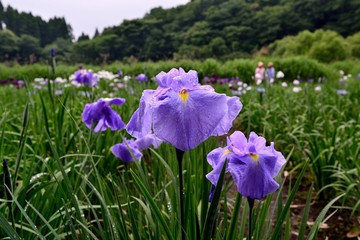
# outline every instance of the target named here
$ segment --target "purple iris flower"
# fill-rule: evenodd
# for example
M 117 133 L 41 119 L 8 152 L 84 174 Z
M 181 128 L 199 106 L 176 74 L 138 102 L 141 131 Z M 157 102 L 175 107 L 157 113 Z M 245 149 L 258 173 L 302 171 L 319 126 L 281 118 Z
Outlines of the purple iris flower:
M 82 120 L 86 125 L 90 129 L 92 129 L 92 124 L 96 124 L 93 132 L 104 131 L 109 127 L 112 130 L 119 130 L 124 128 L 125 124 L 120 117 L 117 112 L 113 110 L 110 106 L 112 104 L 119 106 L 125 103 L 125 99 L 121 98 L 100 98 L 96 103 L 86 104 L 82 114 Z
M 54 58 L 56 53 L 54 48 L 52 48 L 50 52 L 52 58 L 53 57 Z
M 162 142 L 162 141 L 154 136 L 154 135 L 149 134 L 141 138 L 140 138 L 136 140 L 130 139 L 132 140 L 124 140 L 123 143 L 117 144 L 112 147 L 111 150 L 114 155 L 121 160 L 125 162 L 131 162 L 139 159 L 143 156 L 141 152 L 141 150 L 143 150 L 148 149 L 152 144 L 156 149 Z
M 121 77 L 123 74 L 122 70 L 120 68 L 117 73 L 118 77 Z
M 283 155 L 274 149 L 274 144 L 272 143 L 267 147 L 265 138 L 259 137 L 256 133 L 251 132 L 248 141 L 243 133 L 239 131 L 235 131 L 228 139 L 227 147 L 215 149 L 208 154 L 207 158 L 208 162 L 214 169 L 206 175 L 207 179 L 214 185 L 216 185 L 224 162 L 226 157 L 228 160 L 228 164 L 225 172 L 230 172 L 237 187 L 238 192 L 245 197 L 261 200 L 267 195 L 277 190 L 279 185 L 274 179 L 278 174 L 281 168 L 285 163 L 286 161 Z
M 265 93 L 266 91 L 266 89 L 264 88 L 256 88 L 256 91 L 260 93 Z
M 343 89 L 339 89 L 338 91 L 337 89 L 337 93 L 339 96 L 343 96 L 347 94 L 349 92 L 347 90 Z
M 74 75 L 75 75 L 74 81 L 82 85 L 92 87 L 96 86 L 98 82 L 98 77 L 91 72 L 84 69 L 80 69 L 76 71 Z
M 194 148 L 211 136 L 222 135 L 228 132 L 232 126 L 232 122 L 241 110 L 242 105 L 238 97 L 229 97 L 224 94 L 217 94 L 212 87 L 207 85 L 203 86 L 199 84 L 196 70 L 190 70 L 187 74 L 182 68 L 178 69 L 173 68 L 168 73 L 162 72 L 155 76 L 159 86 L 156 90 L 145 90 L 142 95 L 139 107 L 132 116 L 126 128 L 129 133 L 134 137 L 138 138 L 149 134 L 153 134 L 164 141 L 183 151 L 187 151 Z
M 148 81 L 148 77 L 144 74 L 142 73 L 137 76 L 137 80 L 141 82 L 145 82 Z

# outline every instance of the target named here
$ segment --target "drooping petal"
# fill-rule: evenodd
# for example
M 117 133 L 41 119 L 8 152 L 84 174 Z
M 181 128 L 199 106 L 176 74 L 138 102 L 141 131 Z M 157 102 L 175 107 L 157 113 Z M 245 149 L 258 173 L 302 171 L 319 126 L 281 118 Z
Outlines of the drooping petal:
M 262 200 L 265 196 L 275 191 L 280 185 L 275 181 L 271 175 L 263 165 L 255 161 L 248 155 L 244 157 L 243 156 L 241 161 L 231 162 L 231 164 L 229 160 L 229 166 L 230 172 L 237 186 L 238 192 L 243 196 L 248 197 L 254 199 Z
M 176 91 L 169 91 L 167 95 L 168 97 L 162 101 L 159 101 L 157 106 L 153 109 L 153 124 L 154 132 L 157 136 L 181 150 L 186 151 L 194 148 L 209 137 L 211 136 L 214 130 L 220 122 L 224 115 L 224 109 L 227 109 L 227 99 L 226 95 L 202 90 L 198 90 L 194 91 L 185 92 L 185 98 L 180 96 Z
M 119 130 L 125 127 L 125 123 L 122 120 L 118 113 L 111 108 L 108 104 L 112 102 L 117 105 L 118 104 L 122 104 L 126 100 L 118 98 L 119 99 L 99 99 L 96 103 L 86 104 L 82 114 L 82 120 L 90 130 L 93 124 L 97 125 L 93 128 L 94 132 L 105 131 L 108 127 L 112 130 Z
M 114 145 L 111 149 L 112 153 L 121 160 L 127 162 L 131 162 L 141 158 L 142 156 L 142 154 L 138 148 L 138 147 L 134 142 L 133 140 L 126 140 L 122 143 Z
M 97 123 L 103 116 L 102 115 L 102 111 L 104 106 L 103 102 L 95 102 L 97 103 L 86 104 L 82 114 L 82 120 L 86 125 L 89 129 L 91 128 L 93 123 Z
M 218 125 L 217 126 L 212 135 L 222 135 L 227 133 L 233 125 L 233 121 L 237 116 L 241 110 L 242 108 L 242 104 L 239 99 L 238 97 L 227 97 L 227 105 L 225 110 L 224 108 L 224 114 L 222 119 Z
M 155 92 L 154 90 L 145 90 L 142 95 L 141 99 L 140 100 L 139 108 L 135 111 L 131 118 L 126 127 L 127 132 L 132 136 L 136 138 L 141 138 L 147 135 L 148 134 L 152 134 L 152 121 L 153 123 L 152 117 L 152 113 L 153 111 L 151 107 L 151 104 L 153 100 L 153 96 Z
M 162 142 L 162 141 L 154 135 L 153 134 L 149 134 L 141 138 L 140 138 L 135 141 L 138 146 L 138 147 L 140 150 L 149 148 L 152 144 L 156 149 Z
M 104 131 L 106 130 L 106 126 L 105 119 L 104 117 L 100 119 L 95 127 L 93 131 L 95 132 Z
M 107 106 L 103 109 L 103 113 L 105 117 L 106 125 L 108 127 L 113 131 L 122 129 L 125 127 L 125 123 L 124 123 L 119 115 L 119 114 L 112 109 L 108 106 Z

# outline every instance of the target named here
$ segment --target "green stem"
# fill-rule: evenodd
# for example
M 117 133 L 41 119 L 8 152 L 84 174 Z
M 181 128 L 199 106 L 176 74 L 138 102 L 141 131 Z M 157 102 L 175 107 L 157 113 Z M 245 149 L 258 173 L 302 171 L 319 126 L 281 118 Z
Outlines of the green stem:
M 249 206 L 249 224 L 248 235 L 248 239 L 251 240 L 252 234 L 252 212 L 254 204 L 254 199 L 247 197 L 248 202 Z
M 179 183 L 179 190 L 180 206 L 180 210 L 181 228 L 181 239 L 184 240 L 185 238 L 185 225 L 184 208 L 183 189 L 183 179 L 182 172 L 183 174 L 182 167 L 182 163 L 184 152 L 184 151 L 177 149 L 176 148 L 176 153 L 178 164 Z

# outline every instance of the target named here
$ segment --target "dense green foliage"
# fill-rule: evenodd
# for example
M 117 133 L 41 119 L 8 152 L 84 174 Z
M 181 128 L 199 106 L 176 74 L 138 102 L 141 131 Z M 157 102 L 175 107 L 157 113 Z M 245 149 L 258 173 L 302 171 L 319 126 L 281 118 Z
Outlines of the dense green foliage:
M 279 39 L 289 35 L 294 35 L 303 30 L 307 29 L 311 31 L 322 28 L 333 30 L 344 36 L 354 34 L 360 30 L 359 18 L 360 1 L 329 1 L 309 0 L 300 2 L 295 0 L 287 1 L 276 0 L 262 1 L 229 0 L 225 1 L 213 0 L 195 0 L 185 5 L 170 9 L 154 8 L 144 18 L 125 22 L 118 26 L 106 29 L 98 38 L 79 43 L 74 46 L 77 51 L 89 55 L 83 56 L 88 62 L 94 61 L 93 54 L 108 53 L 108 60 L 121 59 L 125 57 L 134 56 L 141 60 L 158 60 L 166 58 L 179 58 L 202 59 L 210 57 L 220 57 L 224 59 L 248 56 L 261 48 Z M 113 39 L 111 48 L 101 48 L 109 39 Z
M 57 18 L 59 17 L 50 18 L 47 22 L 38 16 L 34 16 L 30 13 L 20 12 L 10 6 L 4 7 L 0 0 L 0 40 L 1 44 L 0 49 L 0 61 L 15 60 L 21 63 L 30 63 L 38 61 L 42 58 L 46 58 L 50 52 L 41 50 L 44 46 L 47 51 L 49 48 L 49 44 L 53 44 L 53 47 L 56 47 L 59 52 L 59 56 L 66 54 L 61 47 L 61 44 L 57 44 L 58 41 L 67 41 L 67 45 L 71 45 L 72 35 L 72 27 L 66 22 L 64 18 Z M 5 31 L 3 28 L 4 23 Z
M 200 80 L 206 76 L 213 76 L 213 75 L 230 78 L 233 77 L 239 77 L 243 82 L 252 83 L 255 69 L 258 61 L 273 62 L 275 67 L 276 71 L 282 71 L 285 75 L 283 81 L 291 82 L 295 79 L 304 80 L 311 78 L 317 80 L 324 77 L 332 82 L 337 81 L 340 77 L 339 70 L 343 70 L 355 76 L 360 72 L 360 66 L 359 61 L 341 61 L 330 64 L 323 64 L 305 57 L 288 57 L 284 58 L 266 58 L 229 60 L 223 63 L 213 59 L 208 59 L 204 61 L 194 61 L 190 60 L 170 61 L 146 62 L 128 61 L 130 62 L 115 62 L 110 65 L 97 66 L 91 65 L 84 65 L 85 68 L 96 71 L 103 69 L 116 73 L 120 68 L 125 75 L 135 76 L 143 72 L 148 76 L 154 76 L 161 71 L 167 71 L 174 67 L 182 67 L 186 70 L 197 69 Z M 53 78 L 49 65 L 36 64 L 25 66 L 18 65 L 8 66 L 0 64 L 0 79 L 7 79 L 12 78 L 30 80 L 38 77 L 49 78 Z M 60 65 L 57 68 L 56 76 L 59 77 L 67 78 L 77 70 L 78 66 Z
M 328 30 L 326 31 L 322 30 L 318 30 L 312 33 L 306 30 L 295 36 L 288 36 L 280 40 L 276 41 L 269 46 L 271 56 L 278 57 L 301 56 L 307 56 L 322 62 L 330 62 L 348 59 L 349 57 L 360 59 L 360 33 L 355 34 L 344 38 L 336 32 Z
M 61 18 L 51 19 L 47 22 L 28 13 L 19 13 L 9 6 L 5 11 L 0 4 L 0 21 L 4 21 L 8 27 L 17 37 L 7 33 L 2 33 L 7 40 L 2 40 L 5 44 L 3 48 L 7 55 L 0 55 L 0 60 L 9 59 L 24 62 L 30 62 L 26 57 L 31 53 L 38 57 L 41 56 L 37 47 L 51 46 L 55 48 L 62 61 L 73 63 L 77 62 L 98 64 L 134 58 L 144 61 L 150 60 L 155 61 L 166 59 L 195 59 L 220 58 L 224 60 L 250 56 L 277 40 L 297 34 L 302 31 L 307 30 L 312 32 L 319 29 L 333 30 L 334 34 L 323 34 L 320 43 L 315 43 L 308 55 L 324 62 L 344 59 L 350 56 L 359 57 L 359 41 L 355 35 L 348 40 L 354 46 L 350 52 L 342 47 L 334 53 L 333 49 L 337 46 L 343 46 L 343 40 L 341 36 L 347 37 L 360 31 L 360 2 L 356 0 L 347 1 L 343 0 L 330 1 L 310 0 L 299 1 L 294 0 L 195 0 L 183 5 L 169 9 L 157 8 L 151 9 L 143 18 L 127 21 L 117 26 L 107 28 L 101 34 L 97 33 L 91 40 L 86 34 L 80 36 L 77 42 L 71 45 L 71 27 Z M 27 51 L 23 51 L 20 42 L 30 41 Z M 276 51 L 281 53 L 286 50 L 282 49 Z M 329 53 L 322 55 L 318 53 L 325 52 Z

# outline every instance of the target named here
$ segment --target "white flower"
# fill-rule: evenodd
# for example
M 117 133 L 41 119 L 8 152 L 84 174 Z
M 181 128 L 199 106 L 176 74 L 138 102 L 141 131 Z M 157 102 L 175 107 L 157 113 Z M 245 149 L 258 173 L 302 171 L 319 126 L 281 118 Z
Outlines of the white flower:
M 289 85 L 285 82 L 282 82 L 281 86 L 283 87 L 287 87 Z
M 284 78 L 284 73 L 282 71 L 278 71 L 276 75 L 276 78 Z
M 341 71 L 340 69 L 339 74 L 343 76 L 345 73 L 342 69 Z
M 258 79 L 256 81 L 256 85 L 260 85 L 262 82 L 262 80 Z
M 244 83 L 241 81 L 240 81 L 236 83 L 238 84 L 236 85 L 240 86 Z
M 246 87 L 247 92 L 248 91 L 252 90 L 252 86 L 247 86 L 249 87 Z
M 301 87 L 293 87 L 292 91 L 293 89 L 293 92 L 297 93 L 301 91 L 302 90 Z
M 317 86 L 314 88 L 316 89 L 314 90 L 318 92 L 321 91 L 321 86 Z
M 67 82 L 67 80 L 59 77 L 57 77 L 54 81 L 54 83 L 57 83 L 62 84 Z
M 295 85 L 299 85 L 300 83 L 300 81 L 298 80 L 294 80 L 293 83 Z
M 123 77 L 125 78 L 123 80 L 126 82 L 130 80 L 131 78 L 131 77 L 127 75 Z

